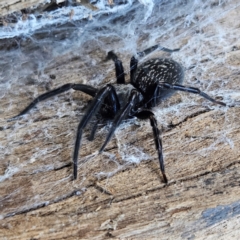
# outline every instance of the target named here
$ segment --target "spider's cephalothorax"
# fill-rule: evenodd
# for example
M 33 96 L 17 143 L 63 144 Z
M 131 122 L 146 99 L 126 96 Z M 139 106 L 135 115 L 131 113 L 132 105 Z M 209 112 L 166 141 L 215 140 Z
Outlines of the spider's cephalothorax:
M 159 104 L 161 100 L 171 95 L 174 91 L 179 90 L 201 95 L 201 96 L 214 103 L 226 106 L 225 103 L 215 100 L 205 93 L 196 88 L 179 85 L 183 82 L 184 72 L 180 64 L 169 58 L 159 58 L 151 59 L 142 63 L 138 68 L 138 59 L 158 49 L 168 52 L 178 51 L 179 49 L 172 50 L 156 45 L 138 53 L 130 59 L 130 83 L 125 83 L 125 75 L 122 63 L 114 52 L 110 51 L 107 56 L 107 60 L 110 59 L 114 61 L 117 81 L 117 84 L 109 84 L 99 90 L 91 86 L 82 84 L 75 84 L 69 83 L 39 96 L 18 115 L 9 120 L 13 120 L 23 115 L 35 106 L 38 102 L 66 91 L 70 89 L 81 91 L 93 97 L 93 99 L 78 126 L 73 157 L 74 180 L 77 178 L 77 168 L 78 156 L 83 130 L 94 115 L 97 116 L 97 121 L 93 128 L 90 136 L 90 140 L 94 140 L 94 135 L 98 125 L 103 120 L 112 120 L 112 125 L 105 141 L 100 150 L 102 152 L 114 133 L 115 130 L 124 119 L 131 118 L 135 116 L 141 119 L 149 119 L 153 130 L 154 139 L 158 155 L 160 165 L 160 169 L 162 173 L 164 182 L 167 183 L 167 178 L 165 173 L 160 132 L 157 126 L 157 122 L 151 108 Z

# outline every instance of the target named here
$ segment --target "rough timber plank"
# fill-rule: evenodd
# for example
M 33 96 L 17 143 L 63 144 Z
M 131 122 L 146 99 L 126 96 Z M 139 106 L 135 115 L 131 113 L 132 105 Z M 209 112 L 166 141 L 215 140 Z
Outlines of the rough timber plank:
M 17 11 L 27 8 L 39 5 L 40 3 L 44 3 L 47 1 L 45 0 L 10 0 L 0 0 L 0 16 L 6 15 L 11 13 Z
M 76 127 L 80 117 L 75 115 L 76 105 L 68 103 L 69 112 L 64 117 L 56 117 L 56 112 L 43 104 L 35 112 L 30 114 L 29 119 L 33 118 L 35 122 L 19 121 L 19 127 L 9 122 L 6 128 L 0 130 L 1 145 L 7 147 L 10 141 L 14 148 L 12 155 L 7 155 L 0 167 L 1 175 L 11 166 L 21 166 L 21 170 L 0 184 L 0 213 L 2 218 L 0 222 L 0 239 L 106 239 L 110 238 L 127 239 L 239 239 L 240 211 L 240 140 L 240 107 L 203 111 L 199 108 L 186 111 L 180 120 L 174 120 L 172 128 L 164 130 L 163 137 L 167 175 L 170 181 L 168 185 L 163 184 L 158 168 L 158 163 L 150 126 L 147 121 L 137 125 L 128 125 L 116 133 L 117 137 L 112 140 L 108 146 L 105 154 L 98 155 L 97 152 L 105 135 L 100 133 L 95 142 L 88 142 L 84 136 L 80 159 L 89 160 L 79 168 L 79 176 L 77 181 L 71 181 L 72 176 L 71 157 Z M 78 69 L 81 61 L 63 56 L 56 65 L 49 66 L 45 73 L 46 75 L 55 74 L 58 79 L 57 86 L 69 82 L 88 77 L 72 71 Z M 11 116 L 18 113 L 22 106 L 31 100 L 30 95 L 34 92 L 35 86 L 25 88 L 29 94 L 17 96 L 11 95 L 1 99 L 1 122 Z M 134 146 L 141 147 L 149 159 L 138 164 L 119 168 L 113 176 L 103 176 L 94 173 L 116 170 L 116 161 L 120 166 L 124 165 L 121 155 L 125 149 L 119 149 L 122 141 L 131 147 L 126 151 L 130 154 Z M 233 75 L 230 68 L 221 67 L 208 70 L 210 72 L 218 72 L 220 76 L 223 71 L 229 71 L 230 84 L 239 89 L 239 75 Z M 229 65 L 240 65 L 238 49 L 227 56 Z M 84 94 L 71 93 L 74 101 L 81 101 L 86 105 L 89 99 Z M 67 93 L 53 103 L 59 109 L 69 99 Z M 10 113 L 6 108 L 9 98 L 13 99 Z M 234 146 L 226 142 L 227 137 L 233 142 Z M 44 149 L 48 149 L 48 154 L 44 154 Z M 39 88 L 39 94 L 45 89 Z M 30 157 L 31 161 L 24 165 Z M 42 155 L 35 154 L 42 151 Z M 182 98 L 176 95 L 175 99 Z M 56 70 L 57 65 L 61 70 Z M 111 156 L 116 156 L 112 161 Z

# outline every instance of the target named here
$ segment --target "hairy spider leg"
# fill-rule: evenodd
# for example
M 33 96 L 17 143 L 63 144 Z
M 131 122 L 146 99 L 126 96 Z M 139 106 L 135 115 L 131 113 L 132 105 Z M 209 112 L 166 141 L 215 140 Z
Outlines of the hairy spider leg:
M 139 57 L 143 57 L 149 54 L 158 49 L 159 50 L 171 53 L 174 52 L 181 50 L 179 48 L 177 49 L 170 49 L 160 46 L 162 45 L 157 44 L 157 45 L 152 46 L 142 51 L 137 53 L 138 58 Z
M 95 136 L 96 130 L 97 132 L 98 125 L 100 122 L 100 120 L 97 120 L 95 124 L 93 126 L 92 130 L 88 139 L 89 141 L 93 141 Z
M 138 60 L 139 59 L 135 58 L 135 56 L 132 56 L 130 62 L 130 81 L 133 85 L 135 75 L 138 65 Z
M 136 70 L 137 70 L 138 62 L 138 58 L 141 58 L 148 55 L 149 54 L 158 49 L 159 50 L 164 51 L 170 53 L 175 52 L 180 50 L 179 48 L 177 49 L 170 49 L 163 47 L 162 46 L 157 44 L 157 45 L 152 46 L 140 52 L 137 52 L 137 58 L 134 56 L 131 57 L 130 64 L 130 82 L 133 83 L 134 78 Z
M 113 86 L 109 84 L 106 86 L 99 90 L 92 102 L 91 102 L 87 111 L 81 120 L 78 126 L 77 133 L 74 150 L 73 161 L 73 165 L 74 179 L 78 178 L 77 177 L 78 158 L 80 145 L 82 136 L 82 133 L 87 124 L 91 119 L 98 111 L 106 98 L 109 97 L 109 99 L 113 101 L 109 103 L 119 105 L 113 108 L 117 111 L 116 112 L 119 110 L 118 107 L 120 108 L 120 106 L 118 99 L 117 95 Z
M 124 120 L 130 113 L 132 109 L 136 104 L 138 101 L 139 92 L 138 91 L 134 89 L 132 91 L 128 100 L 128 102 L 118 113 L 114 119 L 110 130 L 104 143 L 100 149 L 99 151 L 100 153 L 103 151 L 107 144 L 110 140 L 116 129 L 120 124 L 122 120 Z
M 149 117 L 150 123 L 152 127 L 154 136 L 155 144 L 156 148 L 158 152 L 158 157 L 160 166 L 160 170 L 161 170 L 164 182 L 167 183 L 168 181 L 165 172 L 162 149 L 162 144 L 160 132 L 157 126 L 157 122 L 155 117 L 153 113 L 148 115 L 150 116 Z
M 205 93 L 201 91 L 197 88 L 191 87 L 187 87 L 182 85 L 174 84 L 170 84 L 166 82 L 161 82 L 163 83 L 159 83 L 158 86 L 160 88 L 170 89 L 182 91 L 192 93 L 197 94 L 212 102 L 216 104 L 219 104 L 223 106 L 227 106 L 224 102 L 218 101 L 215 100 Z
M 122 61 L 118 59 L 117 55 L 112 51 L 108 52 L 108 54 L 106 58 L 106 60 L 109 60 L 110 59 L 114 61 L 115 67 L 116 77 L 118 85 L 119 84 L 125 84 L 125 76 L 124 69 L 122 63 Z
M 149 110 L 145 109 L 141 109 L 136 115 L 138 118 L 142 119 L 146 119 L 148 118 L 152 127 L 153 133 L 156 149 L 158 153 L 158 157 L 160 166 L 160 168 L 163 178 L 164 182 L 167 183 L 168 181 L 165 172 L 164 162 L 163 157 L 162 142 L 161 137 L 161 133 L 157 126 L 157 121 L 153 112 Z
M 159 102 L 159 95 L 161 98 L 160 90 L 161 92 L 161 88 L 157 85 L 159 84 L 154 84 L 156 85 L 152 86 L 151 90 L 153 91 L 150 91 L 155 93 L 151 96 L 150 94 L 146 94 L 146 96 L 150 95 L 149 96 L 148 98 L 147 96 L 142 104 L 143 105 L 145 105 L 150 108 L 157 106 Z
M 46 99 L 54 96 L 69 90 L 72 89 L 76 90 L 81 91 L 93 97 L 96 95 L 97 91 L 97 89 L 91 86 L 82 84 L 73 84 L 69 83 L 62 86 L 51 91 L 45 93 L 41 95 L 36 98 L 21 112 L 17 115 L 9 119 L 8 120 L 8 121 L 12 121 L 16 119 L 25 114 L 34 107 L 37 103 Z

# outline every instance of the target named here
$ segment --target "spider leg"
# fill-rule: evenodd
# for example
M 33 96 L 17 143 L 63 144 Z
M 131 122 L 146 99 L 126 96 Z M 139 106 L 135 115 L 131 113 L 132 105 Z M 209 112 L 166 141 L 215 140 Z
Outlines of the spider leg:
M 160 170 L 161 170 L 164 182 L 167 183 L 168 181 L 165 173 L 165 169 L 164 165 L 162 145 L 161 137 L 161 133 L 158 128 L 156 119 L 154 115 L 151 111 L 143 109 L 144 110 L 140 110 L 140 111 L 136 116 L 141 119 L 145 119 L 148 118 L 152 127 L 154 138 L 156 149 L 158 153 L 158 157 L 160 166 Z
M 79 150 L 82 136 L 82 133 L 87 124 L 91 119 L 98 111 L 106 98 L 106 97 L 110 96 L 113 97 L 115 92 L 114 87 L 111 85 L 107 85 L 107 86 L 103 88 L 98 92 L 93 100 L 90 105 L 87 111 L 81 120 L 78 126 L 76 139 L 75 143 L 73 159 L 73 163 L 74 179 L 78 178 L 77 177 L 77 173 L 78 159 Z
M 159 50 L 171 53 L 174 52 L 181 50 L 179 49 L 170 49 L 163 47 L 158 44 L 153 46 L 152 46 L 146 49 L 141 52 L 138 52 L 137 55 L 139 57 L 143 57 L 149 54 L 158 49 Z
M 8 121 L 12 121 L 25 114 L 34 107 L 37 103 L 46 99 L 54 96 L 69 90 L 72 89 L 76 90 L 81 91 L 89 95 L 93 96 L 97 93 L 97 89 L 91 86 L 86 85 L 82 84 L 73 84 L 69 83 L 62 86 L 53 90 L 43 94 L 34 99 L 26 108 L 17 115 L 9 119 L 8 120 Z
M 93 126 L 91 133 L 88 139 L 89 141 L 93 141 L 95 136 L 95 134 L 97 130 L 98 125 L 100 122 L 98 119 L 97 121 Z
M 123 66 L 121 60 L 119 60 L 116 54 L 112 51 L 110 51 L 110 53 L 109 51 L 106 59 L 109 60 L 109 59 L 113 60 L 115 64 L 115 68 L 117 83 L 120 84 L 125 84 L 125 75 Z
M 134 57 L 136 56 L 132 56 L 130 62 L 130 82 L 133 83 L 134 78 L 138 65 L 138 59 Z
M 154 92 L 153 96 L 151 98 L 147 98 L 146 96 L 145 101 L 143 105 L 147 104 L 147 106 L 151 108 L 152 107 L 154 107 L 158 105 L 159 101 L 158 95 L 159 97 L 160 95 L 161 88 L 159 87 L 157 86 L 159 85 L 155 85 L 154 88 L 155 89 Z
M 132 90 L 131 94 L 128 100 L 128 102 L 122 110 L 118 112 L 117 116 L 114 119 L 110 130 L 104 143 L 100 149 L 99 151 L 100 153 L 103 151 L 107 144 L 110 140 L 116 129 L 120 124 L 122 120 L 124 120 L 130 113 L 132 109 L 136 104 L 139 100 L 138 98 L 139 94 L 139 92 L 135 90 Z
M 223 106 L 227 106 L 226 105 L 224 102 L 218 101 L 217 101 L 205 93 L 201 91 L 197 88 L 192 87 L 188 87 L 176 84 L 171 84 L 164 82 L 163 83 L 159 83 L 158 87 L 166 89 L 170 89 L 182 91 L 192 93 L 197 94 L 212 102 L 216 104 L 219 104 Z

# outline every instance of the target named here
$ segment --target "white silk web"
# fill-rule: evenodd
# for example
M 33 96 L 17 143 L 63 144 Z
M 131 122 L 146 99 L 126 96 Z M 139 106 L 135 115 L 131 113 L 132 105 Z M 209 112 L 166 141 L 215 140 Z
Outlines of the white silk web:
M 71 190 L 76 189 L 78 194 L 87 188 L 89 176 L 105 177 L 109 178 L 121 170 L 132 164 L 137 164 L 144 160 L 158 161 L 151 130 L 148 121 L 141 121 L 134 119 L 125 122 L 121 125 L 99 161 L 94 160 L 110 126 L 99 128 L 95 141 L 91 142 L 87 140 L 87 133 L 83 135 L 79 166 L 79 182 L 74 185 L 71 180 L 72 176 L 71 161 L 77 127 L 79 120 L 83 114 L 90 99 L 86 95 L 70 91 L 38 104 L 37 108 L 17 121 L 7 122 L 7 119 L 17 114 L 40 94 L 69 82 L 82 83 L 100 87 L 107 83 L 116 82 L 113 63 L 104 61 L 108 51 L 113 50 L 121 59 L 127 74 L 131 56 L 148 47 L 158 44 L 171 49 L 180 48 L 181 50 L 170 55 L 157 51 L 139 62 L 144 62 L 147 58 L 163 56 L 171 57 L 182 64 L 185 69 L 185 85 L 194 86 L 214 97 L 220 99 L 229 105 L 239 101 L 239 68 L 240 64 L 239 55 L 240 48 L 239 35 L 239 28 L 236 21 L 240 5 L 238 1 L 232 0 L 158 1 L 131 1 L 126 0 L 106 1 L 100 0 L 88 5 L 76 5 L 74 1 L 69 5 L 49 11 L 43 11 L 39 8 L 28 10 L 27 14 L 15 13 L 3 18 L 0 30 L 0 117 L 0 165 L 1 169 L 0 176 L 1 189 L 4 189 L 17 179 L 27 179 L 31 183 L 32 195 L 21 196 L 21 186 L 14 187 L 10 195 L 1 195 L 0 200 L 3 207 L 0 214 L 4 217 L 56 201 L 67 196 L 69 192 L 61 193 L 58 197 L 50 195 L 53 188 L 60 188 L 64 185 L 69 185 Z M 160 106 L 154 109 L 159 127 L 163 128 L 163 141 L 164 155 L 167 171 L 180 167 L 175 160 L 168 166 L 168 159 L 177 159 L 180 153 L 189 158 L 189 164 L 202 164 L 196 161 L 197 156 L 207 157 L 224 143 L 234 148 L 237 142 L 232 133 L 234 129 L 231 125 L 237 116 L 229 114 L 229 109 L 215 105 L 196 95 L 184 93 L 177 93 L 170 99 L 165 100 Z M 177 127 L 187 119 L 210 110 L 217 121 L 221 117 L 223 128 L 213 133 L 209 132 L 206 125 L 201 126 L 199 118 L 192 120 L 192 124 L 199 124 L 199 131 L 195 135 L 189 134 L 188 126 Z M 67 169 L 64 178 L 49 180 L 48 188 L 35 190 L 34 186 L 39 179 L 44 182 L 44 177 L 49 171 Z M 200 149 L 182 147 L 187 145 L 191 146 L 195 140 L 207 137 L 210 141 Z M 175 139 L 183 144 L 181 148 L 175 148 L 170 137 L 175 134 L 181 136 L 184 131 L 187 139 Z M 3 208 L 10 205 L 12 200 L 24 199 L 17 209 Z M 153 149 L 146 149 L 145 145 L 149 147 L 149 141 Z M 231 13 L 233 21 L 228 18 Z M 144 145 L 140 141 L 147 141 Z

